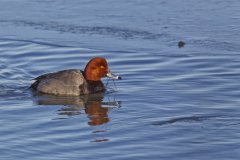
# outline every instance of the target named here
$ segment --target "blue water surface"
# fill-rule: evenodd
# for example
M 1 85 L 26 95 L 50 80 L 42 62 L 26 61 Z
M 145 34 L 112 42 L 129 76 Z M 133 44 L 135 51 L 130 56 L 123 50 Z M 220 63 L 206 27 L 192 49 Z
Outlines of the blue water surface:
M 240 156 L 240 57 L 240 1 L 230 0 L 210 0 L 206 1 L 196 0 L 150 0 L 146 1 L 138 0 L 104 1 L 90 0 L 60 0 L 56 1 L 48 0 L 0 0 L 0 7 L 0 136 L 0 159 L 9 160 L 27 159 L 34 160 L 104 159 L 115 160 L 144 160 L 148 159 L 191 160 L 213 159 L 222 160 L 237 160 Z M 31 79 L 42 74 L 70 68 L 84 68 L 89 59 L 96 56 L 101 56 L 107 58 L 111 71 L 122 76 L 124 80 L 114 81 L 103 79 L 108 89 L 105 93 L 79 97 L 60 97 L 45 95 L 38 95 L 29 90 Z M 179 41 L 185 42 L 185 46 L 181 48 L 177 47 Z

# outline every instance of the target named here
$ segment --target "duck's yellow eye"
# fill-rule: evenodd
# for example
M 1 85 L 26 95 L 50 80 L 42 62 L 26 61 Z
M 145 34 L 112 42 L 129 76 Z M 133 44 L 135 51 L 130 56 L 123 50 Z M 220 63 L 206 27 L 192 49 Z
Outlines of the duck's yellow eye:
M 104 66 L 100 66 L 101 70 L 102 69 L 106 68 Z

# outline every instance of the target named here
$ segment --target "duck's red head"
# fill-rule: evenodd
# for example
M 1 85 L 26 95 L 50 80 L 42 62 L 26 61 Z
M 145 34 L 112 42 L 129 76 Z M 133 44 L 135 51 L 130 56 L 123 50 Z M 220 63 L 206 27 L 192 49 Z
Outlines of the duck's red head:
M 86 66 L 84 72 L 86 80 L 94 81 L 98 81 L 101 80 L 102 77 L 106 77 L 107 76 L 113 79 L 120 79 L 122 78 L 118 76 L 114 76 L 110 71 L 108 67 L 108 65 L 106 59 L 101 57 L 95 57 L 90 60 Z

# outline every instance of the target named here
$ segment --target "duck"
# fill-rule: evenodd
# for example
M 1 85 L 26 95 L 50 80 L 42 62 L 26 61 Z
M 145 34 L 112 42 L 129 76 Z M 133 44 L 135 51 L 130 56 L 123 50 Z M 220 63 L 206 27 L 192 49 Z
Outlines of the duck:
M 106 77 L 108 77 L 114 80 L 122 79 L 121 77 L 113 74 L 110 70 L 106 59 L 102 57 L 95 57 L 91 59 L 90 59 L 85 68 L 84 71 L 83 71 L 79 69 L 71 69 L 63 70 L 51 73 L 47 73 L 39 76 L 33 79 L 35 81 L 31 84 L 30 88 L 37 93 L 54 95 L 75 96 L 86 95 L 106 91 L 106 89 L 102 81 L 101 82 L 101 78 Z

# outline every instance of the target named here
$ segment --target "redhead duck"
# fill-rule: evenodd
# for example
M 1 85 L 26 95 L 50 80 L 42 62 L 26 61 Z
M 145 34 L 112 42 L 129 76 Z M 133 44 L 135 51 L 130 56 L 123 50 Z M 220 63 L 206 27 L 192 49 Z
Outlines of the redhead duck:
M 66 95 L 75 96 L 96 93 L 105 91 L 105 89 L 104 85 L 101 80 L 102 77 L 108 77 L 112 79 L 121 79 L 121 77 L 120 76 L 116 76 L 110 72 L 106 59 L 101 57 L 95 57 L 90 60 L 87 64 L 84 70 L 85 71 L 82 71 L 78 69 L 74 69 L 64 70 L 52 73 L 48 73 L 32 79 L 36 81 L 31 85 L 32 89 L 40 93 L 50 94 L 57 95 Z

